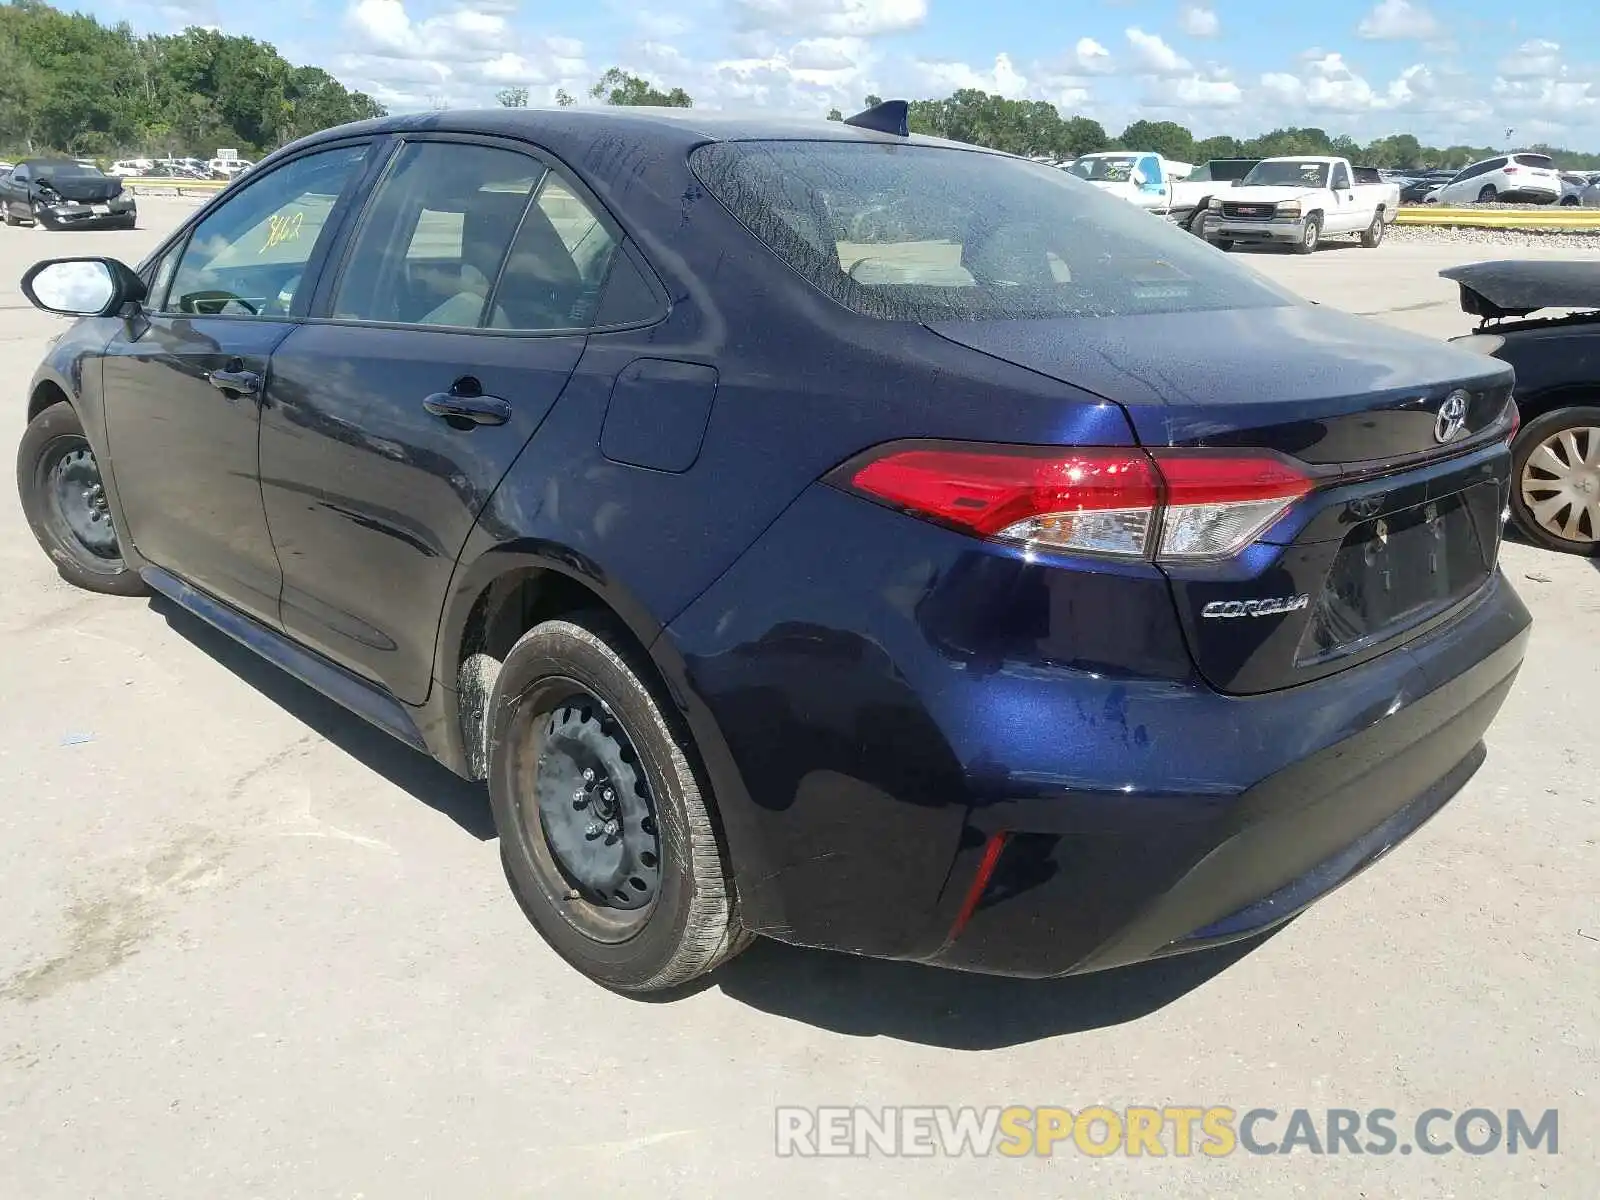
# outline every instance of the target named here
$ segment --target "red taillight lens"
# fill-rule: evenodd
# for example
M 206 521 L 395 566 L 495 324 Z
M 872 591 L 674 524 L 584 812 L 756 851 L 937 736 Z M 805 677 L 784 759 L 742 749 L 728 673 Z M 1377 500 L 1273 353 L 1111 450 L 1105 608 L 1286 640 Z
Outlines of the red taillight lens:
M 1018 542 L 1070 553 L 1193 561 L 1228 557 L 1244 547 L 1314 485 L 1312 478 L 1287 460 L 1266 451 L 1159 451 L 1153 456 L 1137 448 L 925 447 L 894 448 L 846 466 L 843 483 L 884 503 L 979 536 Z
M 1520 168 L 1514 165 L 1509 165 L 1501 169 L 1502 173 L 1508 175 L 1519 173 Z
M 1149 458 L 1140 450 L 1128 448 L 1064 451 L 1060 448 L 927 449 L 893 451 L 856 469 L 849 481 L 856 489 L 901 508 L 981 536 L 1047 544 L 1088 553 L 1145 556 L 1152 519 L 1159 502 L 1159 479 Z

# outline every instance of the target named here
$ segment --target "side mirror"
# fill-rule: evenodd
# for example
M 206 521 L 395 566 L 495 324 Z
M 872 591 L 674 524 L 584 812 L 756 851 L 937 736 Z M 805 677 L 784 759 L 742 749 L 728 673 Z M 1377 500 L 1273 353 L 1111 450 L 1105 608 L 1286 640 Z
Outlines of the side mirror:
M 116 314 L 128 304 L 143 301 L 148 293 L 144 282 L 132 269 L 114 258 L 65 258 L 41 261 L 28 270 L 21 279 L 21 290 L 30 303 L 43 311 L 66 316 L 108 316 Z
M 1130 172 L 1130 181 L 1137 187 L 1143 187 L 1147 184 L 1147 179 L 1143 171 L 1137 168 L 1133 168 Z

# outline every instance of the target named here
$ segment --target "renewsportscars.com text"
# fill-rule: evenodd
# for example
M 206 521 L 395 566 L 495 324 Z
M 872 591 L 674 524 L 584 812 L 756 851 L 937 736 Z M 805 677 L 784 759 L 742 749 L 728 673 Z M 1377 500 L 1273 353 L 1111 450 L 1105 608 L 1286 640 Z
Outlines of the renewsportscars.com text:
M 1254 1155 L 1409 1155 L 1559 1153 L 1558 1111 L 1429 1108 L 1406 1118 L 1391 1109 L 1238 1109 L 1225 1106 L 1131 1106 L 1120 1109 L 1098 1105 L 1075 1110 L 1050 1106 L 930 1107 L 780 1107 L 775 1111 L 776 1153 L 783 1157 L 919 1156 L 966 1157 L 1019 1157 L 1074 1153 L 1095 1157 L 1224 1157 L 1242 1152 Z

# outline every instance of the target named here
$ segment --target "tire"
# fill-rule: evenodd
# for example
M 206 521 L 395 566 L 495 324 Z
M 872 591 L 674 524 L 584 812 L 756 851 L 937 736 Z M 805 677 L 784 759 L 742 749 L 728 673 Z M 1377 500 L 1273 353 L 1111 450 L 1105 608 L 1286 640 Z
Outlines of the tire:
M 1565 207 L 1575 207 L 1579 205 L 1579 201 L 1578 196 L 1568 195 L 1561 198 L 1559 205 Z
M 1478 194 L 1477 203 L 1483 204 L 1496 202 L 1498 193 L 1493 185 L 1485 185 Z
M 1211 244 L 1224 252 L 1228 252 L 1232 250 L 1234 246 L 1234 240 L 1227 238 L 1212 239 Z
M 56 222 L 45 213 L 42 205 L 36 203 L 32 208 L 34 229 L 52 230 L 56 228 Z
M 1386 226 L 1384 220 L 1384 212 L 1380 209 L 1375 214 L 1372 224 L 1360 235 L 1361 245 L 1366 248 L 1377 248 L 1382 242 L 1386 232 Z
M 1534 543 L 1551 551 L 1588 556 L 1600 555 L 1600 467 L 1581 466 L 1569 472 L 1563 468 L 1574 458 L 1600 464 L 1600 407 L 1576 406 L 1547 413 L 1521 428 L 1512 449 L 1513 468 L 1511 492 L 1512 519 L 1517 529 Z M 1562 497 L 1570 497 L 1570 504 L 1553 507 Z M 1586 506 L 1587 515 L 1574 510 Z M 1541 521 L 1540 506 L 1545 506 Z
M 9 202 L 5 202 L 3 206 L 3 220 L 5 225 L 9 227 L 15 227 L 21 223 L 12 210 Z
M 676 731 L 643 663 L 632 662 L 606 613 L 594 613 L 543 622 L 522 636 L 505 658 L 489 700 L 488 790 L 510 888 L 536 929 L 562 958 L 592 980 L 615 991 L 637 993 L 669 990 L 713 970 L 752 940 L 739 923 L 730 873 L 688 739 Z M 582 764 L 591 764 L 598 774 L 584 774 Z
M 1302 237 L 1294 246 L 1295 253 L 1308 255 L 1314 253 L 1320 244 L 1322 221 L 1320 214 L 1314 213 L 1306 218 L 1304 231 Z
M 148 589 L 141 578 L 124 560 L 94 458 L 76 413 L 68 402 L 59 402 L 45 409 L 28 424 L 18 448 L 17 478 L 22 510 L 37 540 L 67 582 L 91 592 L 127 596 L 144 595 Z M 91 544 L 79 530 L 86 529 L 97 540 Z M 80 507 L 71 497 L 78 492 L 84 501 Z M 91 503 L 88 498 L 90 492 L 98 493 L 98 500 Z

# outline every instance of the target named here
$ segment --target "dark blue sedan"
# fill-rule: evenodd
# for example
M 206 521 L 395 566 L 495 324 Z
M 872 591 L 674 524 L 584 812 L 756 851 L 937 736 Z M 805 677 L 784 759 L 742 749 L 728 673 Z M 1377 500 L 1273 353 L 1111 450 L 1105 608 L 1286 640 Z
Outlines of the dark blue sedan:
M 1522 658 L 1530 618 L 1496 567 L 1516 413 L 1504 363 L 1307 304 L 1162 221 L 1047 165 L 904 133 L 905 105 L 891 102 L 842 124 L 645 110 L 448 112 L 339 127 L 284 148 L 196 214 L 137 269 L 104 258 L 41 263 L 24 280 L 34 304 L 83 318 L 55 344 L 30 386 L 17 475 L 29 523 L 65 578 L 93 591 L 162 594 L 466 778 L 486 780 L 511 890 L 554 949 L 607 987 L 665 989 L 709 971 L 757 936 L 968 969 L 1041 976 L 1105 968 L 1235 940 L 1280 924 L 1417 829 L 1469 780 Z

